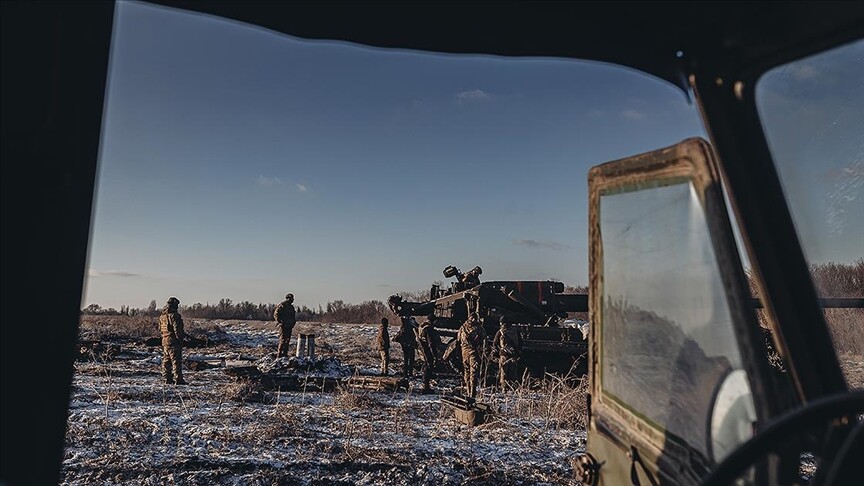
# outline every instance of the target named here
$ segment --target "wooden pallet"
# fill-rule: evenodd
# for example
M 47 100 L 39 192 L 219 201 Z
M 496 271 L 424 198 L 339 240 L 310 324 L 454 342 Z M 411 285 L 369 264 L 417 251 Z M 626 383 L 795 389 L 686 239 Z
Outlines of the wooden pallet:
M 408 390 L 408 383 L 407 379 L 400 377 L 358 375 L 347 379 L 346 384 L 349 388 L 379 391 L 395 391 L 401 389 Z

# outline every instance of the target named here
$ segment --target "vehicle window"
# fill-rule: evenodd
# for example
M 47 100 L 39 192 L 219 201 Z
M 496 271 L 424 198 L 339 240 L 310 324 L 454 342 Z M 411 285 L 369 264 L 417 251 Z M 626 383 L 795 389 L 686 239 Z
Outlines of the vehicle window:
M 669 434 L 683 440 L 707 456 L 706 436 L 712 400 L 724 377 L 741 366 L 730 314 L 703 211 L 696 189 L 688 179 L 681 178 L 632 187 L 622 192 L 602 194 L 600 200 L 600 220 L 603 254 L 602 384 L 604 391 Z
M 397 483 L 466 481 L 478 474 L 452 460 L 477 447 L 519 452 L 473 461 L 502 478 L 514 471 L 528 483 L 569 475 L 571 447 L 585 437 L 579 412 L 553 405 L 556 414 L 541 414 L 519 404 L 509 409 L 531 416 L 530 428 L 495 435 L 494 441 L 464 440 L 474 432 L 450 426 L 450 414 L 427 413 L 438 395 L 381 393 L 382 405 L 343 410 L 358 415 L 347 422 L 334 394 L 251 388 L 218 369 L 201 369 L 197 363 L 245 366 L 276 373 L 287 368 L 274 367 L 287 326 L 274 324 L 274 309 L 288 292 L 294 294 L 297 325 L 290 351 L 303 350 L 301 334 L 316 333 L 317 352 L 331 370 L 378 374 L 378 322 L 389 317 L 393 356 L 388 372 L 413 368 L 395 338 L 401 324 L 384 303 L 393 294 L 414 295 L 422 302 L 446 265 L 483 268 L 482 281 L 558 281 L 575 288 L 588 282 L 586 175 L 593 165 L 704 134 L 696 108 L 673 86 L 629 69 L 593 62 L 449 55 L 367 48 L 343 42 L 301 40 L 237 22 L 147 4 L 117 1 L 89 252 L 82 336 L 96 349 L 109 339 L 119 339 L 125 357 L 106 363 L 88 358 L 76 365 L 63 483 L 88 483 L 98 477 L 142 483 L 248 483 L 251 474 L 265 482 L 298 482 L 310 474 L 322 481 Z M 168 296 L 178 297 L 186 334 L 219 344 L 184 351 L 183 358 L 201 371 L 185 369 L 186 389 L 170 387 L 158 315 Z M 540 416 L 557 424 L 541 430 L 558 433 L 560 416 L 575 426 L 559 440 L 537 435 Z M 343 463 L 366 460 L 354 446 L 362 441 L 383 469 L 343 468 Z M 522 354 L 542 364 L 557 358 L 570 343 Z M 435 436 L 398 427 L 404 422 L 449 433 Z M 443 377 L 433 390 L 455 390 L 462 379 Z M 293 469 L 298 450 L 309 451 L 310 460 Z M 414 475 L 417 452 L 424 455 L 424 473 Z M 360 438 L 354 430 L 393 431 Z M 585 400 L 562 395 L 561 403 L 585 404 Z M 229 355 L 228 362 L 191 361 Z M 394 476 L 390 464 L 411 466 Z M 522 397 L 495 389 L 496 397 Z M 514 468 L 501 470 L 501 457 Z M 532 404 L 543 400 L 532 391 Z
M 864 40 L 853 43 L 778 67 L 766 73 L 757 84 L 756 97 L 762 122 L 804 253 L 809 262 L 815 286 L 820 297 L 864 297 Z M 855 388 L 864 386 L 864 309 L 824 309 L 848 383 Z

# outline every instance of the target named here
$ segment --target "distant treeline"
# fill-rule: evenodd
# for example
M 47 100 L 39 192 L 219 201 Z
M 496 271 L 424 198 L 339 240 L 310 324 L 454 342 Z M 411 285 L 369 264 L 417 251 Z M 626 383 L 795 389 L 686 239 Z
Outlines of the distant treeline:
M 295 304 L 298 321 L 313 321 L 353 323 L 366 323 L 379 322 L 382 317 L 395 318 L 385 303 L 379 300 L 364 301 L 358 304 L 347 303 L 342 300 L 335 300 L 316 308 Z M 180 305 L 180 311 L 183 316 L 189 318 L 253 320 L 272 320 L 276 304 L 272 303 L 253 303 L 248 301 L 234 302 L 228 298 L 223 298 L 217 303 L 196 303 L 188 306 Z M 119 310 L 115 308 L 103 308 L 97 304 L 90 304 L 82 310 L 82 315 L 131 316 L 155 317 L 159 315 L 162 307 L 154 298 L 146 308 L 133 308 L 129 306 L 122 306 Z M 397 292 L 406 301 L 422 302 L 429 299 L 429 291 Z M 587 287 L 566 287 L 564 293 L 587 293 Z M 587 320 L 587 313 L 575 316 Z
M 850 264 L 827 263 L 810 265 L 810 269 L 819 295 L 823 297 L 864 297 L 864 257 Z M 296 306 L 298 320 L 355 323 L 366 323 L 379 321 L 381 317 L 393 317 L 385 303 L 379 300 L 369 300 L 357 304 L 347 303 L 342 300 L 334 300 L 316 309 L 301 305 Z M 197 303 L 187 306 L 181 306 L 181 313 L 187 317 L 197 318 L 220 319 L 272 320 L 275 304 L 271 303 L 234 302 L 230 299 L 225 298 L 214 304 Z M 134 308 L 124 305 L 118 310 L 114 308 L 103 308 L 97 304 L 91 304 L 82 310 L 83 315 L 157 316 L 163 307 L 153 299 L 147 308 Z M 430 295 L 428 291 L 398 292 L 407 301 L 426 301 Z M 571 287 L 567 286 L 564 293 L 587 293 L 587 286 Z M 750 283 L 753 296 L 757 295 L 755 282 L 751 274 Z M 570 317 L 587 319 L 587 313 L 581 313 Z
M 818 296 L 825 298 L 859 298 L 864 297 L 864 258 L 860 258 L 849 264 L 831 262 L 822 264 L 811 264 L 809 268 Z M 755 277 L 751 271 L 748 276 L 752 296 L 758 296 L 758 292 Z
M 383 317 L 393 317 L 385 303 L 379 300 L 364 301 L 358 304 L 347 303 L 342 300 L 329 301 L 324 307 L 319 305 L 317 309 L 295 304 L 298 321 L 317 321 L 355 323 L 377 322 Z M 183 316 L 189 318 L 253 320 L 272 320 L 276 304 L 272 303 L 255 303 L 244 301 L 235 303 L 231 299 L 223 298 L 217 303 L 196 303 L 188 306 L 180 305 L 180 311 Z M 103 308 L 97 304 L 90 304 L 82 310 L 82 315 L 145 316 L 158 316 L 162 307 L 153 299 L 147 308 L 133 308 L 129 306 L 122 306 L 119 310 L 115 308 Z M 428 299 L 428 292 L 399 292 L 406 299 Z

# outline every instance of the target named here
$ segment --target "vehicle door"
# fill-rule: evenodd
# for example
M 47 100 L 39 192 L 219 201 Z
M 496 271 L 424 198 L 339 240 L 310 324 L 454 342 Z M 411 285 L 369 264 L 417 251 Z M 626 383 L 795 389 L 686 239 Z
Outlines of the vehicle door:
M 748 439 L 760 421 L 776 413 L 776 393 L 765 358 L 760 333 L 724 203 L 722 189 L 710 145 L 702 139 L 688 139 L 675 146 L 594 167 L 589 174 L 590 292 L 590 364 L 591 390 L 587 453 L 582 459 L 583 480 L 589 484 L 697 484 L 734 448 Z

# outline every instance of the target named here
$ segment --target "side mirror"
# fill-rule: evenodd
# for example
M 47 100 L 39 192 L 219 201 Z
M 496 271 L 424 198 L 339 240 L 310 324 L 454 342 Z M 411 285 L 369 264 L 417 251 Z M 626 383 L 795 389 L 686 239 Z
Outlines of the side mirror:
M 745 371 L 740 369 L 736 369 L 729 372 L 720 383 L 714 396 L 711 411 L 708 450 L 714 463 L 719 463 L 732 451 L 753 436 L 753 425 L 756 419 L 755 409 L 749 384 Z

